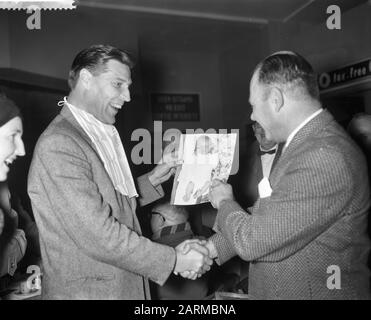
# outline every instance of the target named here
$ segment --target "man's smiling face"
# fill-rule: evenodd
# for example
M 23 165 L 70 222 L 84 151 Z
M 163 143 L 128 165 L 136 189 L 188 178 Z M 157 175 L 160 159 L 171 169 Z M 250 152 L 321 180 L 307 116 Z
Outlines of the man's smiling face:
M 106 124 L 114 124 L 116 115 L 125 103 L 130 101 L 130 92 L 129 88 L 131 84 L 131 72 L 128 66 L 116 60 L 109 60 L 105 65 L 100 73 L 91 77 L 90 81 L 90 85 L 87 93 L 87 97 L 89 102 L 87 106 L 87 111 L 100 121 Z

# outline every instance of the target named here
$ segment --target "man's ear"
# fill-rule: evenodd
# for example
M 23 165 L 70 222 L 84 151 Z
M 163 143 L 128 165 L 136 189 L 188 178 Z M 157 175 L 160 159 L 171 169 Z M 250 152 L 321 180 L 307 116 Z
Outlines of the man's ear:
M 277 87 L 272 87 L 271 90 L 269 98 L 271 104 L 272 104 L 275 111 L 278 112 L 280 111 L 284 104 L 284 97 L 283 93 L 281 89 Z
M 80 70 L 79 79 L 84 88 L 89 89 L 91 84 L 91 80 L 93 76 L 90 71 L 85 68 L 84 68 Z

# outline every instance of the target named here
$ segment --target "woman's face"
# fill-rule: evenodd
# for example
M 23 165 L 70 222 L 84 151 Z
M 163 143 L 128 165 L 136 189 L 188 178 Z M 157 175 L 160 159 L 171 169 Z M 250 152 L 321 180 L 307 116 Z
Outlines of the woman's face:
M 24 156 L 25 152 L 24 145 L 21 137 L 23 132 L 22 122 L 20 117 L 15 117 L 2 126 L 0 128 L 0 181 L 5 181 L 8 173 L 10 164 L 15 160 L 17 156 Z

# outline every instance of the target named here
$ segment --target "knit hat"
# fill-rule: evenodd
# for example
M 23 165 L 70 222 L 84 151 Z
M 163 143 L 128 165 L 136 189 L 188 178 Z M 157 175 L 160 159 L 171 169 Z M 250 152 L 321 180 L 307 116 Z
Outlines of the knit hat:
M 20 116 L 20 111 L 19 109 L 13 101 L 7 98 L 4 94 L 0 93 L 0 127 L 12 119 L 18 116 Z

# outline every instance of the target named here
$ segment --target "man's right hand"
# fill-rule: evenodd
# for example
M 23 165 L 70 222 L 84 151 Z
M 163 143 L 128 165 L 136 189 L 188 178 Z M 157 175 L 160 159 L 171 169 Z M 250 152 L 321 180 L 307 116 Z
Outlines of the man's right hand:
M 215 209 L 219 209 L 221 203 L 225 200 L 234 200 L 232 186 L 223 181 L 218 179 L 214 179 L 209 190 L 209 199 L 212 205 Z
M 200 276 L 207 271 L 209 271 L 213 262 L 209 255 L 207 248 L 199 243 L 200 240 L 188 240 L 175 247 L 176 251 L 177 257 L 176 265 L 174 271 L 175 275 L 179 273 L 183 275 L 186 274 L 188 279 L 195 279 Z
M 184 255 L 186 255 L 194 251 L 198 252 L 203 255 L 203 259 L 204 259 L 202 267 L 197 271 L 189 269 L 179 273 L 182 277 L 194 280 L 199 277 L 203 275 L 205 272 L 209 271 L 213 262 L 212 258 L 210 256 L 210 252 L 206 246 L 207 242 L 206 240 L 193 239 L 187 240 L 178 245 L 177 249 Z M 177 274 L 179 272 L 173 271 Z

